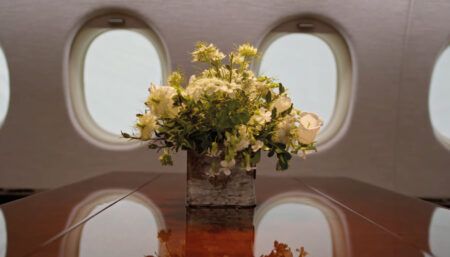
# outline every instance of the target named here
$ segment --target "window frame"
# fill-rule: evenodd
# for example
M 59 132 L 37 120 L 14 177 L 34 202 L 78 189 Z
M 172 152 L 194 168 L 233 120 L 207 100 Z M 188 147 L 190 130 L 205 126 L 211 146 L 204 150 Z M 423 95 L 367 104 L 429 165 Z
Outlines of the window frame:
M 450 151 L 450 137 L 448 137 L 439 131 L 434 125 L 431 116 L 431 93 L 431 89 L 433 82 L 433 76 L 436 68 L 440 59 L 445 51 L 450 51 L 450 39 L 448 39 L 441 49 L 439 51 L 435 57 L 434 59 L 434 63 L 430 72 L 428 94 L 427 104 L 429 120 L 429 123 L 433 131 L 433 133 L 436 139 L 449 151 Z
M 140 142 L 133 142 L 122 138 L 118 135 L 107 131 L 99 126 L 88 110 L 85 96 L 84 71 L 85 58 L 91 44 L 97 37 L 106 32 L 116 30 L 127 30 L 138 33 L 148 39 L 156 50 L 161 64 L 162 78 L 164 84 L 170 69 L 170 63 L 165 45 L 158 34 L 149 26 L 143 21 L 131 15 L 120 13 L 112 13 L 94 17 L 79 27 L 70 47 L 68 58 L 67 76 L 68 80 L 68 99 L 72 122 L 84 139 L 93 144 L 101 148 L 108 150 L 131 150 L 140 146 Z
M 254 63 L 253 68 L 256 74 L 260 74 L 260 68 L 264 54 L 274 41 L 286 35 L 293 33 L 302 33 L 315 36 L 327 44 L 334 56 L 336 65 L 336 97 L 332 114 L 330 120 L 320 132 L 317 138 L 317 145 L 323 147 L 328 146 L 334 137 L 341 132 L 345 122 L 350 115 L 350 109 L 353 90 L 353 61 L 352 56 L 348 42 L 339 31 L 329 24 L 313 18 L 301 18 L 285 22 L 276 26 L 265 35 L 259 45 L 259 48 L 261 57 L 259 61 Z
M 7 83 L 4 87 L 7 101 L 6 102 L 5 110 L 4 111 L 4 117 L 2 118 L 0 118 L 0 130 L 4 125 L 8 116 L 11 98 L 11 85 L 10 70 L 7 58 L 6 53 L 0 44 L 0 55 L 3 55 L 5 63 L 7 80 Z M 3 89 L 2 91 L 3 86 L 1 84 L 0 87 L 0 93 L 2 93 Z

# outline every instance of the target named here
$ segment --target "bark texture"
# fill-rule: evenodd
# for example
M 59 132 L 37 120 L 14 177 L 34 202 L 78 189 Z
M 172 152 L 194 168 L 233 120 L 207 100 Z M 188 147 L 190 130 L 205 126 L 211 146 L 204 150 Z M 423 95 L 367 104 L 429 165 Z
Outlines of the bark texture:
M 207 175 L 213 163 L 220 159 L 197 154 L 193 151 L 188 151 L 187 162 L 187 206 L 194 206 L 237 207 L 248 207 L 255 206 L 255 187 L 254 183 L 255 177 L 255 170 L 247 171 L 240 167 L 239 161 L 228 176 L 223 174 L 213 177 Z

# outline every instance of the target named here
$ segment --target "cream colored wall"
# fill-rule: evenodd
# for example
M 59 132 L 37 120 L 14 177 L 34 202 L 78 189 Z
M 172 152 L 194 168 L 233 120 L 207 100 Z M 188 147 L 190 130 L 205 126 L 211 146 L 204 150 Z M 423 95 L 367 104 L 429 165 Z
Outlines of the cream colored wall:
M 285 20 L 306 15 L 322 17 L 340 30 L 348 42 L 354 59 L 354 81 L 351 108 L 346 124 L 331 146 L 310 157 L 307 161 L 294 159 L 291 170 L 282 174 L 275 174 L 273 161 L 264 159 L 258 169 L 263 174 L 287 176 L 291 175 L 346 176 L 412 195 L 425 196 L 450 196 L 450 151 L 444 148 L 434 137 L 428 115 L 428 89 L 431 72 L 436 56 L 449 40 L 450 1 L 424 0 L 368 1 L 354 0 L 326 1 L 297 0 L 219 1 L 185 0 L 164 1 L 160 0 L 137 1 L 75 0 L 66 1 L 48 0 L 2 0 L 0 4 L 0 44 L 7 56 L 10 71 L 11 97 L 8 116 L 0 132 L 0 187 L 54 187 L 113 170 L 185 172 L 185 153 L 177 155 L 174 167 L 161 168 L 154 152 L 143 149 L 122 152 L 104 150 L 90 144 L 81 137 L 69 119 L 64 89 L 67 85 L 65 77 L 68 49 L 75 32 L 86 19 L 97 13 L 109 10 L 122 10 L 137 14 L 157 31 L 166 45 L 173 68 L 180 68 L 189 73 L 194 72 L 188 54 L 197 40 L 212 41 L 227 52 L 234 44 L 247 41 L 258 44 L 270 28 Z

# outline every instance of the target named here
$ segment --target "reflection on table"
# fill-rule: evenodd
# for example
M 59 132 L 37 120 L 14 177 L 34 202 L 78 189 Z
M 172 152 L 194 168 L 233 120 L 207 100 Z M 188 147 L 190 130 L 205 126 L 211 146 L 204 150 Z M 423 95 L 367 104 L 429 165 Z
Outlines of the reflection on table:
M 40 201 L 39 196 L 2 207 L 4 213 L 0 212 L 0 252 L 1 256 L 74 256 L 92 257 L 153 256 L 163 257 L 242 256 L 285 257 L 309 256 L 313 257 L 408 256 L 450 256 L 450 211 L 427 203 L 347 179 L 313 179 L 257 178 L 258 205 L 254 208 L 235 209 L 231 208 L 189 208 L 184 205 L 184 175 L 151 176 L 133 186 L 85 187 L 77 184 L 78 190 L 85 190 L 77 200 L 60 203 Z M 36 201 L 41 203 L 41 209 L 35 209 L 35 215 L 28 215 L 30 227 L 25 230 L 14 218 Z M 52 212 L 56 220 L 47 220 L 40 212 Z M 46 228 L 46 224 L 61 231 L 40 231 L 36 228 Z M 132 174 L 116 175 L 113 180 Z M 36 247 L 25 242 L 39 242 Z M 66 192 L 73 192 L 77 190 L 66 188 Z M 21 242 L 25 249 L 17 247 Z M 55 226 L 52 222 L 65 225 Z M 43 195 L 43 199 L 51 196 Z

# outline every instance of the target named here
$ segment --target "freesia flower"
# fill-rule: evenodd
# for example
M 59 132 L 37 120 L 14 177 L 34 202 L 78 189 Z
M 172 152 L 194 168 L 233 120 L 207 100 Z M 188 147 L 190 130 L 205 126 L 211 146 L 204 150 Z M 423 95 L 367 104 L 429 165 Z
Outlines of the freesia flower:
M 140 131 L 140 139 L 144 140 L 148 140 L 152 137 L 155 130 L 157 126 L 156 122 L 156 118 L 152 113 L 148 112 L 144 113 L 146 114 L 140 115 L 138 117 L 138 121 L 136 125 L 136 126 Z
M 264 146 L 264 143 L 262 142 L 263 141 L 257 140 L 252 144 L 252 148 L 253 152 L 256 152 Z

